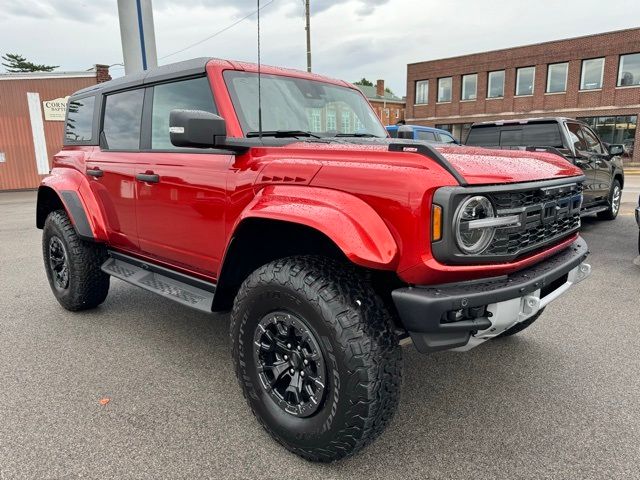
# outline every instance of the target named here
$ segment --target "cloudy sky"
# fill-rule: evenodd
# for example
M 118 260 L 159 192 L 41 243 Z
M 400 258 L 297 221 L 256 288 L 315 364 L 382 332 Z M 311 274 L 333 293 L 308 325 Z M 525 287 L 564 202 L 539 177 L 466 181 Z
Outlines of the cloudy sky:
M 394 92 L 401 95 L 405 93 L 406 64 L 414 62 L 613 30 L 640 26 L 640 2 L 636 0 L 618 0 L 608 3 L 596 0 L 311 0 L 313 68 L 316 72 L 352 81 L 365 77 L 371 79 L 384 78 Z M 122 62 L 116 0 L 0 0 L 0 53 L 19 53 L 37 63 L 60 65 L 60 70 L 84 70 L 96 63 L 114 64 Z M 161 64 L 199 56 L 211 56 L 251 61 L 256 59 L 256 25 L 254 16 L 212 39 L 178 54 L 163 58 L 224 28 L 257 9 L 255 0 L 153 0 L 157 49 Z M 262 58 L 264 63 L 306 69 L 306 51 L 302 0 L 274 0 L 262 10 Z M 114 67 L 113 75 L 122 75 L 124 70 Z

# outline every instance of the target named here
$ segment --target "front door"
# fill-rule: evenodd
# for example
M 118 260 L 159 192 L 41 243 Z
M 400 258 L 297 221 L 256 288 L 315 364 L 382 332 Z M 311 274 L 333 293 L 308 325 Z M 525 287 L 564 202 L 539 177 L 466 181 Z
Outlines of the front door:
M 594 184 L 594 188 L 600 201 L 608 198 L 613 178 L 613 167 L 608 153 L 596 135 L 588 128 L 584 126 L 582 128 L 587 147 L 593 161 Z
M 595 160 L 592 153 L 588 149 L 587 144 L 581 124 L 571 122 L 567 122 L 567 126 L 570 139 L 573 144 L 573 149 L 575 153 L 574 161 L 575 165 L 581 168 L 585 176 L 583 195 L 583 206 L 587 207 L 592 205 L 598 201 L 599 194 L 595 186 L 595 175 L 594 171 L 595 165 Z
M 169 136 L 169 114 L 172 109 L 184 109 L 201 110 L 217 113 L 207 77 L 201 77 L 148 87 L 143 123 L 150 132 L 136 164 L 137 220 L 139 244 L 143 254 L 164 263 L 207 276 L 214 277 L 220 265 L 225 245 L 224 217 L 225 213 L 227 172 L 235 156 L 215 150 L 175 148 L 171 143 Z
M 125 250 L 134 252 L 138 251 L 135 187 L 134 175 L 140 139 L 141 122 L 144 90 L 136 89 L 106 96 L 99 149 L 95 149 L 88 160 L 86 173 L 90 180 L 90 186 L 103 211 L 107 225 L 107 231 L 110 245 Z

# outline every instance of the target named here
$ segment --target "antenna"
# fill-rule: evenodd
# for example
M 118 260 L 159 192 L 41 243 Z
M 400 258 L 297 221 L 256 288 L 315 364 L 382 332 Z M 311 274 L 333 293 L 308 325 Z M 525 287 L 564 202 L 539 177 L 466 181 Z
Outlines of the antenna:
M 258 124 L 259 138 L 262 142 L 262 121 L 261 98 L 261 56 L 260 33 L 260 0 L 257 0 L 257 51 L 258 73 Z

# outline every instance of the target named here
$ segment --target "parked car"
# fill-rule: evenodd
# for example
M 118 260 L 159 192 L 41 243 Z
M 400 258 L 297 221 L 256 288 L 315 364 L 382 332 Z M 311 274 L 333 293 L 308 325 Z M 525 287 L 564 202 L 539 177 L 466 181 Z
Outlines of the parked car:
M 583 171 L 554 155 L 483 150 L 488 166 L 479 161 L 478 149 L 435 147 L 421 141 L 390 139 L 364 95 L 351 84 L 304 72 L 207 58 L 168 65 L 80 90 L 69 97 L 64 148 L 54 156 L 52 169 L 38 190 L 36 226 L 42 229 L 44 267 L 54 296 L 65 309 L 79 311 L 97 307 L 106 299 L 112 276 L 204 313 L 231 310 L 230 342 L 237 378 L 250 408 L 267 431 L 290 451 L 313 461 L 332 461 L 355 453 L 384 431 L 399 401 L 402 363 L 399 340 L 411 341 L 419 351 L 468 350 L 494 338 L 517 334 L 539 318 L 546 305 L 590 274 L 587 245 L 579 235 Z M 341 134 L 317 112 L 327 110 L 359 122 L 340 122 Z
M 466 144 L 472 146 L 512 149 L 548 150 L 560 155 L 583 170 L 585 175 L 583 210 L 583 215 L 598 213 L 599 219 L 614 220 L 619 212 L 624 182 L 623 164 L 620 157 L 623 153 L 623 145 L 613 144 L 606 147 L 597 134 L 585 123 L 577 120 L 565 118 L 536 118 L 504 121 L 475 123 L 471 128 Z
M 450 132 L 444 130 L 431 127 L 412 125 L 390 125 L 385 127 L 391 138 L 402 138 L 426 141 L 431 143 L 454 144 L 458 144 L 459 142 L 453 138 Z

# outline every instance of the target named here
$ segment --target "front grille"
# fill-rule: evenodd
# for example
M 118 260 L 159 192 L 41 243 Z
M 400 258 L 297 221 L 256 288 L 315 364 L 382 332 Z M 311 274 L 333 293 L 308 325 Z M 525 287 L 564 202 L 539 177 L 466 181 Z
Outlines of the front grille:
M 574 183 L 559 187 L 541 188 L 521 191 L 493 193 L 491 195 L 494 205 L 499 210 L 512 209 L 516 208 L 527 207 L 552 201 L 556 201 L 567 197 L 571 197 L 582 194 L 583 186 L 581 183 Z
M 488 195 L 491 199 L 497 211 L 497 216 L 520 215 L 520 225 L 513 227 L 498 228 L 490 245 L 480 256 L 485 257 L 508 256 L 517 256 L 555 242 L 580 228 L 580 212 L 583 185 L 579 183 L 570 184 L 509 192 L 495 192 Z

